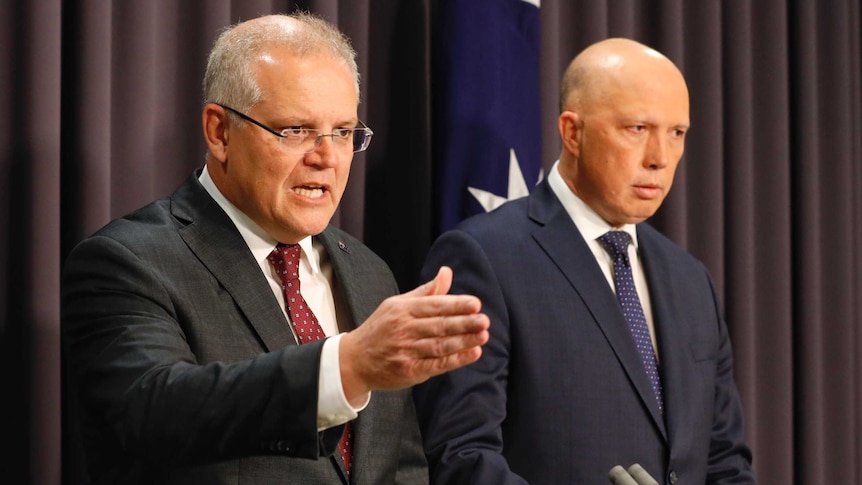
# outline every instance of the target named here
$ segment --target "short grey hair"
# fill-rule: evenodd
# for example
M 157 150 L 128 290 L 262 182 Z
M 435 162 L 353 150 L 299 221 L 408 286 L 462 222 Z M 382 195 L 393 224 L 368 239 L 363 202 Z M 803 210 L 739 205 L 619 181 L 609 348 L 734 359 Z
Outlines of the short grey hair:
M 225 105 L 244 113 L 248 111 L 262 99 L 263 94 L 252 72 L 251 63 L 260 52 L 273 45 L 284 45 L 297 55 L 312 53 L 327 53 L 347 67 L 353 76 L 358 99 L 359 93 L 359 74 L 356 62 L 356 53 L 347 37 L 333 25 L 319 17 L 307 12 L 300 11 L 289 15 L 279 14 L 266 16 L 229 26 L 218 36 L 209 55 L 203 83 L 204 104 L 213 103 Z M 235 121 L 242 123 L 238 116 Z

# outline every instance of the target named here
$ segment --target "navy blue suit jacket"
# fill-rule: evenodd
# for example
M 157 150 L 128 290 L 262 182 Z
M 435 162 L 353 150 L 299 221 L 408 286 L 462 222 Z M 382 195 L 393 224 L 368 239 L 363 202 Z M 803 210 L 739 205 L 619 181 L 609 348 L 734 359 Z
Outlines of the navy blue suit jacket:
M 651 294 L 666 412 L 660 414 L 633 340 L 613 292 L 581 234 L 545 180 L 529 197 L 508 203 L 495 211 L 471 218 L 435 241 L 423 269 L 423 278 L 431 278 L 441 264 L 454 269 L 454 293 L 477 294 L 491 320 L 491 338 L 477 363 L 435 378 L 413 390 L 434 483 L 550 483 L 595 484 L 608 483 L 607 475 L 612 466 L 639 463 L 661 483 L 753 483 L 750 452 L 744 441 L 741 404 L 733 376 L 731 344 L 713 284 L 704 265 L 648 225 L 637 225 L 639 249 Z

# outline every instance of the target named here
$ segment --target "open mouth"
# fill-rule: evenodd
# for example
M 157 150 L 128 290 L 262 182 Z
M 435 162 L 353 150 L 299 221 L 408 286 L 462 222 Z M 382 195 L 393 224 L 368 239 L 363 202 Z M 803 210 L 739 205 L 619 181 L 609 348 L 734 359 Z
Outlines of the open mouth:
M 316 199 L 322 197 L 326 191 L 326 187 L 321 186 L 303 185 L 304 186 L 294 187 L 294 192 L 301 196 L 312 199 Z

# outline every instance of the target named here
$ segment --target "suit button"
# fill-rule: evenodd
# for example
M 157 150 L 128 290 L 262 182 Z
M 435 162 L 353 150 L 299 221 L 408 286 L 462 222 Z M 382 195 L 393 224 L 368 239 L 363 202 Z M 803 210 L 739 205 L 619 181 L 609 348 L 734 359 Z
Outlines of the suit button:
M 290 448 L 289 443 L 283 440 L 279 440 L 277 443 L 277 447 L 278 451 L 283 452 L 289 451 Z
M 678 479 L 677 475 L 675 471 L 671 470 L 669 474 L 668 480 L 670 484 L 674 484 L 676 483 Z

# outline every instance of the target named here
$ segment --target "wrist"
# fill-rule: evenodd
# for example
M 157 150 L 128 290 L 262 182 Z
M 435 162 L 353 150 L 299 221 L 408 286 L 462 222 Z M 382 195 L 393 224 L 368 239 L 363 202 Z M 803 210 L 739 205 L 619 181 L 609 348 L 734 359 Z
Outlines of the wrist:
M 360 358 L 355 351 L 356 346 L 352 332 L 343 334 L 339 347 L 339 362 L 342 388 L 345 397 L 351 406 L 358 407 L 362 406 L 367 400 L 368 396 L 372 389 L 361 376 L 359 371 L 360 367 Z

